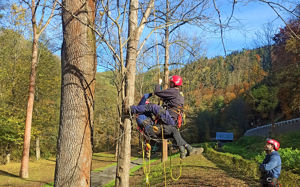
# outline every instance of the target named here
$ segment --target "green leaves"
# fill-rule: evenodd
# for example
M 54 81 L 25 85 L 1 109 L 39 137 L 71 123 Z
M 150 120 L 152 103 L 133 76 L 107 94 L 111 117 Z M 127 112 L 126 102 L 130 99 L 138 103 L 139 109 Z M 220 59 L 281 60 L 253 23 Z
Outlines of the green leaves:
M 5 118 L 5 117 L 2 112 L 1 114 L 0 121 L 0 139 L 1 145 L 8 145 L 6 144 L 18 145 L 22 144 L 23 138 L 24 129 L 22 124 L 20 120 L 13 118 Z
M 251 92 L 252 96 L 254 97 L 255 109 L 257 111 L 261 113 L 267 113 L 273 110 L 274 110 L 278 103 L 277 94 L 277 88 L 269 87 L 265 86 L 267 85 L 262 85 L 257 88 L 254 88 Z
M 28 92 L 31 52 L 31 42 L 27 41 L 18 33 L 12 30 L 1 29 L 0 34 L 0 113 L 0 150 L 4 150 L 8 146 L 16 150 L 21 149 L 17 147 L 23 143 L 23 138 Z M 42 44 L 40 44 L 39 63 L 37 69 L 36 92 L 33 117 L 32 134 L 32 141 L 36 136 L 40 136 L 42 152 L 50 151 L 53 155 L 56 150 L 56 141 L 59 118 L 60 88 L 60 60 L 55 56 Z M 12 159 L 14 159 L 17 155 L 12 154 Z

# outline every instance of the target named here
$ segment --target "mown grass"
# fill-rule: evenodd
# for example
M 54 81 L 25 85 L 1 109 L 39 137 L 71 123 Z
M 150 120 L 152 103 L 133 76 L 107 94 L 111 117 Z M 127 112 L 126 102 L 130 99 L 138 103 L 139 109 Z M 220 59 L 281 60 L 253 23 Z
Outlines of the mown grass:
M 29 164 L 29 179 L 21 179 L 19 176 L 19 172 L 21 164 L 19 163 L 11 163 L 7 165 L 0 165 L 0 186 L 20 186 L 24 187 L 47 186 L 53 186 L 54 173 L 55 169 L 55 157 L 50 159 L 41 159 L 37 161 L 31 160 Z M 107 166 L 115 163 L 114 154 L 106 153 L 94 153 L 92 161 L 92 170 L 98 170 L 100 171 Z
M 179 158 L 179 154 L 176 154 L 170 158 L 172 159 L 164 163 L 158 161 L 151 164 L 151 170 L 149 173 L 148 179 L 150 186 L 165 186 L 165 185 L 174 187 L 185 186 L 248 186 L 243 180 L 237 179 L 232 177 L 227 173 L 219 168 L 212 162 L 206 159 L 202 154 L 198 155 L 194 155 L 186 158 L 182 160 Z M 134 176 L 130 177 L 130 186 L 148 186 L 146 182 L 146 177 L 142 168 L 136 172 Z M 254 185 L 254 186 L 258 184 L 254 180 L 249 182 Z
M 11 163 L 7 165 L 0 165 L 0 186 L 20 186 L 29 187 L 42 186 L 47 183 L 53 181 L 54 175 L 55 165 L 55 161 L 56 160 L 52 159 L 47 160 L 41 159 L 42 160 L 35 161 L 31 161 L 29 164 L 29 178 L 27 179 L 21 179 L 19 176 L 19 172 L 21 164 L 19 163 Z

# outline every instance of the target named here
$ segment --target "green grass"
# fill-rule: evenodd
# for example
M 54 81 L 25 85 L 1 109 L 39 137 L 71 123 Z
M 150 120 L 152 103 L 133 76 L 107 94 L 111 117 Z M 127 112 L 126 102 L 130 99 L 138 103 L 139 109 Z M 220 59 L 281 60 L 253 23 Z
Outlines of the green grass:
M 42 187 L 53 187 L 54 185 L 54 183 L 52 182 L 47 184 L 46 184 Z
M 93 168 L 97 168 L 91 171 L 98 172 L 102 171 L 109 167 L 116 165 L 116 161 L 114 157 L 114 154 L 109 153 L 106 152 L 102 153 L 94 153 L 92 159 L 93 165 L 92 163 Z M 46 184 L 42 187 L 53 187 L 54 185 L 54 183 L 52 182 L 50 182 Z M 137 158 L 132 158 L 135 159 Z M 53 178 L 52 179 L 53 181 Z
M 225 144 L 220 150 L 220 151 L 233 154 L 238 155 L 246 159 L 252 160 L 258 163 L 261 163 L 265 157 L 264 146 L 266 142 L 266 139 L 262 137 L 257 137 L 245 136 L 234 142 Z M 280 142 L 281 146 L 278 152 L 281 156 L 282 164 L 282 168 L 287 171 L 290 171 L 297 174 L 300 174 L 300 132 L 293 132 L 291 133 L 283 134 L 278 136 L 274 138 Z

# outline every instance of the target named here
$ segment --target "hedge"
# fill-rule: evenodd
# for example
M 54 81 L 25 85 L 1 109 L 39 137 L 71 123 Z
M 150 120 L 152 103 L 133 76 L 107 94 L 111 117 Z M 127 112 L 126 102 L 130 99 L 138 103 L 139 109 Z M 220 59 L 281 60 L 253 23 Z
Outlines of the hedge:
M 228 169 L 232 172 L 238 175 L 242 175 L 257 180 L 259 180 L 260 174 L 258 166 L 260 165 L 256 162 L 251 160 L 247 160 L 238 155 L 227 153 L 218 152 L 211 148 L 207 148 L 205 152 L 205 156 L 210 160 L 222 167 Z M 298 186 L 300 183 L 300 176 L 289 171 L 282 170 L 281 173 L 279 180 L 283 187 L 284 186 Z

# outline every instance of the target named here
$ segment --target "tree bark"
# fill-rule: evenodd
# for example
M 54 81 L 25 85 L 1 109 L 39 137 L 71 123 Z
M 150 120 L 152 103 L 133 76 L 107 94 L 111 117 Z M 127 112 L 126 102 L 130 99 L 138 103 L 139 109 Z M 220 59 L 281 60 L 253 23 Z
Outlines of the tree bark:
M 137 28 L 138 20 L 137 22 L 138 14 L 138 0 L 131 0 L 130 3 L 128 30 L 129 30 L 128 35 L 129 38 L 127 46 L 126 65 L 126 72 L 125 79 L 126 83 L 125 88 L 125 98 L 124 107 L 128 109 L 130 106 L 134 104 L 135 79 L 136 63 L 138 42 L 137 37 Z M 120 129 L 121 138 L 120 143 L 118 154 L 118 163 L 116 173 L 115 187 L 129 187 L 129 172 L 130 168 L 131 148 L 131 121 L 129 117 L 125 117 L 123 120 L 123 125 Z
M 163 88 L 166 89 L 168 88 L 169 78 L 169 45 L 170 47 L 169 41 L 169 37 L 170 33 L 169 30 L 169 26 L 167 26 L 169 23 L 169 2 L 170 1 L 166 0 L 166 19 L 165 36 L 165 55 L 164 72 L 164 84 Z
M 95 0 L 89 0 L 83 1 L 81 0 L 63 0 L 62 20 L 63 24 L 62 66 L 61 108 L 60 111 L 60 122 L 55 173 L 55 177 L 54 186 L 90 186 L 90 177 L 92 154 L 92 130 L 94 118 L 94 99 L 95 79 L 97 62 L 96 57 L 95 34 L 90 27 L 94 27 L 95 21 Z

